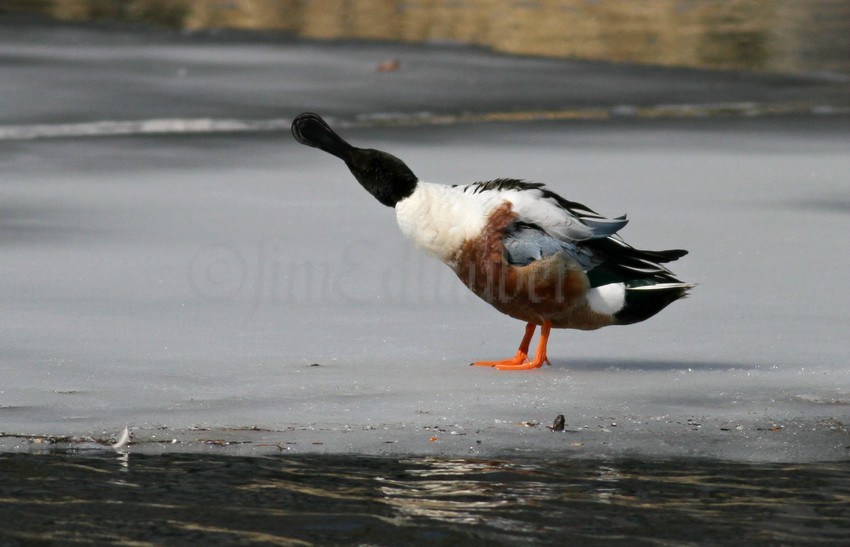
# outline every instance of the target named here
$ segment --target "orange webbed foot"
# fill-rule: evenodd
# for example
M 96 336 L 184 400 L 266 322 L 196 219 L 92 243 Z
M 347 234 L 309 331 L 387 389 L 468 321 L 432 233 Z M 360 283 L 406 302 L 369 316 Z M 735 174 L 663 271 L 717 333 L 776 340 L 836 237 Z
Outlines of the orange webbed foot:
M 523 363 L 516 363 L 516 364 L 505 362 L 501 364 L 495 365 L 495 368 L 499 370 L 530 370 L 538 368 L 541 368 L 544 363 L 551 365 L 551 363 L 545 355 L 540 359 L 536 355 L 534 360 L 530 361 L 527 360 Z
M 492 361 L 477 361 L 470 364 L 473 366 L 502 367 L 514 367 L 521 366 L 530 362 L 528 355 L 528 351 L 531 339 L 537 326 L 528 322 L 523 339 L 515 356 L 511 359 Z
M 531 338 L 536 327 L 533 323 L 527 325 L 525 335 L 518 351 L 513 359 L 498 361 L 480 361 L 471 364 L 478 366 L 487 366 L 494 367 L 499 370 L 509 370 L 513 371 L 524 370 L 530 370 L 542 367 L 544 363 L 551 365 L 546 353 L 547 344 L 551 328 L 551 321 L 544 321 L 541 330 L 540 338 L 535 356 L 533 360 L 529 360 L 528 355 L 528 350 Z
M 519 350 L 514 357 L 510 359 L 491 361 L 478 361 L 471 363 L 471 366 L 479 366 L 494 367 L 498 368 L 503 367 L 512 367 L 521 366 L 524 364 L 530 363 L 527 353 Z

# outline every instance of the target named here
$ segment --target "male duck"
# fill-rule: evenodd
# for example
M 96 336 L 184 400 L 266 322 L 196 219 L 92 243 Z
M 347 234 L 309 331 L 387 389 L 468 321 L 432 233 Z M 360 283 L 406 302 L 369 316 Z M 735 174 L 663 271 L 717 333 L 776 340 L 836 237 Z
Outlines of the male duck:
M 503 370 L 523 370 L 537 368 L 548 362 L 546 351 L 550 328 L 596 329 L 604 326 L 632 324 L 649 318 L 684 295 L 695 285 L 679 281 L 662 263 L 673 261 L 688 253 L 684 250 L 646 251 L 633 248 L 615 234 L 629 222 L 623 216 L 608 220 L 582 204 L 566 200 L 540 184 L 513 179 L 500 179 L 463 186 L 451 186 L 422 182 L 401 160 L 385 152 L 354 147 L 337 135 L 319 115 L 304 112 L 293 121 L 292 131 L 296 141 L 325 151 L 343 160 L 360 184 L 384 205 L 395 208 L 400 229 L 413 243 L 445 262 L 474 293 L 505 314 L 528 323 L 516 356 L 507 360 L 474 362 L 479 366 L 491 366 Z M 529 360 L 529 344 L 538 324 L 542 330 L 536 354 Z

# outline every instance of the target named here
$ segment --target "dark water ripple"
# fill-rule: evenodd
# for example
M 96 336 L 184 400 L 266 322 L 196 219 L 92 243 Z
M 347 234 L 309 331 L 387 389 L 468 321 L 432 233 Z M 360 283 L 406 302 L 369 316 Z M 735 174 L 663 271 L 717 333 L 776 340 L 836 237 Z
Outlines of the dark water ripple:
M 762 465 L 688 459 L 587 461 L 581 460 L 490 460 L 329 456 L 241 457 L 175 454 L 159 455 L 63 452 L 37 455 L 0 454 L 0 543 L 15 545 L 35 542 L 166 543 L 369 544 L 558 544 L 581 542 L 674 544 L 844 542 L 850 535 L 850 463 L 791 465 Z

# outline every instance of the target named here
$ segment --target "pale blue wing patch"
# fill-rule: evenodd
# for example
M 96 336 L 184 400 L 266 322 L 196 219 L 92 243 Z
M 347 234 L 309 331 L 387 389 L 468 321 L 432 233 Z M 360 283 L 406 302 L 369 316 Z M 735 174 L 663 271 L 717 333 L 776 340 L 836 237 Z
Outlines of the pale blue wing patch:
M 549 234 L 534 225 L 518 222 L 508 228 L 503 238 L 506 259 L 510 264 L 523 266 L 535 261 L 561 252 L 565 252 L 578 263 L 585 271 L 599 264 L 601 260 L 593 256 L 593 252 L 573 242 L 560 239 Z

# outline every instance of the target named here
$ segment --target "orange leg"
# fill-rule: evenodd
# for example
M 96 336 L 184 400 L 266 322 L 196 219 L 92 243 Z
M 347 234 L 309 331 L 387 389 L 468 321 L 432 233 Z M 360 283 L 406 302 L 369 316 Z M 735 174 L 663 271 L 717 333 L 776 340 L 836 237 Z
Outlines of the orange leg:
M 488 366 L 492 367 L 509 366 L 518 366 L 529 362 L 528 353 L 531 339 L 536 329 L 536 325 L 532 323 L 528 323 L 526 327 L 526 331 L 516 355 L 511 359 L 495 361 L 478 361 L 470 364 L 474 366 Z
M 539 368 L 545 363 L 550 364 L 546 354 L 547 343 L 551 328 L 551 322 L 547 320 L 543 324 L 541 328 L 541 332 L 537 350 L 532 361 L 525 361 L 517 364 L 509 363 L 505 363 L 494 365 L 499 370 L 527 370 Z

